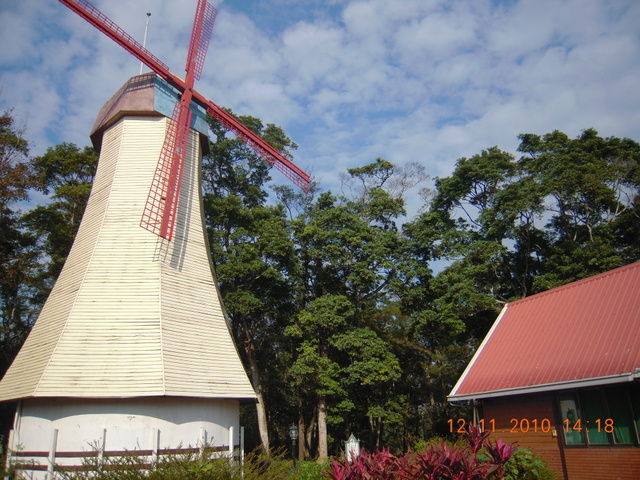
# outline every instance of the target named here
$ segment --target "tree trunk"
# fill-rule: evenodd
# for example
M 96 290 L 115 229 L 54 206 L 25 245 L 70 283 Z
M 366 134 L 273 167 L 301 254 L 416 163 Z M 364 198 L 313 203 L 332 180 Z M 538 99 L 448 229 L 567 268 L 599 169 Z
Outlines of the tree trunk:
M 431 435 L 434 435 L 434 426 L 436 422 L 436 417 L 437 407 L 434 392 L 432 388 L 429 392 L 429 405 L 430 419 L 430 423 L 429 427 Z
M 304 418 L 302 406 L 302 399 L 298 391 L 297 398 L 298 403 L 297 416 L 297 423 L 299 431 L 299 437 L 298 446 L 297 457 L 299 461 L 303 461 L 305 457 L 307 441 L 307 433 Z
M 266 409 L 263 400 L 262 389 L 260 388 L 257 394 L 258 400 L 256 404 L 257 417 L 259 432 L 261 440 L 262 445 L 265 451 L 269 452 L 270 447 L 269 440 L 268 427 Z
M 320 395 L 318 402 L 318 410 L 317 414 L 318 422 L 318 460 L 321 461 L 325 460 L 328 456 L 328 440 L 327 431 L 326 408 L 326 398 L 324 395 Z
M 317 416 L 316 412 L 317 406 L 316 406 L 310 420 L 310 422 L 306 429 L 306 435 L 304 457 L 309 458 L 313 456 L 312 447 L 314 439 L 314 435 L 316 435 L 317 431 Z
M 258 365 L 255 353 L 255 346 L 252 338 L 249 333 L 246 322 L 242 319 L 242 325 L 245 335 L 244 347 L 248 359 L 251 382 L 257 395 L 256 409 L 259 432 L 262 446 L 268 454 L 270 447 L 266 409 L 264 400 L 263 387 L 259 373 Z

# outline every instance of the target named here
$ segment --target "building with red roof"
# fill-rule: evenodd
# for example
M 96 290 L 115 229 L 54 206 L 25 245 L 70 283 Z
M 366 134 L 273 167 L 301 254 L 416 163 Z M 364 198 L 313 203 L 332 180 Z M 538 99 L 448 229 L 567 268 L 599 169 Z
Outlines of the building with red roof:
M 569 480 L 639 479 L 640 472 L 640 263 L 639 262 L 510 303 L 506 305 L 448 397 L 452 403 L 466 402 L 474 405 L 474 419 L 484 428 L 541 454 L 562 478 Z M 462 426 L 466 419 L 450 419 L 452 429 Z

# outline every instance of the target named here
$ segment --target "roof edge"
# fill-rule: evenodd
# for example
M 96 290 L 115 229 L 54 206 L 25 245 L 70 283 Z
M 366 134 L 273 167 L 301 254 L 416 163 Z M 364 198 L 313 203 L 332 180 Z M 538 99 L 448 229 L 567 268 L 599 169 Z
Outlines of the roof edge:
M 456 391 L 464 381 L 468 373 L 481 353 L 491 337 L 494 331 L 497 327 L 509 307 L 509 303 L 505 304 L 500 313 L 487 334 L 483 340 L 475 353 L 469 362 L 467 366 L 452 389 L 448 397 L 455 396 Z
M 530 386 L 518 387 L 508 389 L 457 395 L 453 393 L 446 397 L 449 402 L 465 401 L 478 399 L 537 393 L 573 388 L 582 388 L 606 385 L 636 381 L 640 380 L 640 368 L 637 368 L 635 372 L 612 375 L 608 376 L 574 380 Z
M 52 395 L 28 395 L 12 397 L 8 397 L 0 399 L 0 403 L 14 403 L 24 401 L 39 399 L 48 399 L 52 398 L 61 399 L 94 400 L 119 400 L 143 398 L 184 398 L 214 400 L 236 400 L 242 402 L 253 402 L 257 401 L 257 395 L 247 392 L 242 393 L 214 394 L 195 394 L 191 395 L 185 394 L 151 393 L 143 394 L 121 395 L 109 395 L 101 396 L 91 395 L 87 396 L 70 394 Z

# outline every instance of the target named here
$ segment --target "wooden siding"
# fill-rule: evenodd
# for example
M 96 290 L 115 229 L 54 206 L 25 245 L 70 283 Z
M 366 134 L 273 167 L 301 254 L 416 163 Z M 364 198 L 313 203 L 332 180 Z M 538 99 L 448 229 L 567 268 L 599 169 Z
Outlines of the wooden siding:
M 493 437 L 500 437 L 509 442 L 518 442 L 519 446 L 528 448 L 537 453 L 547 462 L 548 466 L 556 471 L 558 479 L 577 480 L 637 480 L 640 476 L 640 448 L 634 447 L 561 447 L 561 440 L 563 424 L 556 423 L 555 406 L 555 398 L 553 392 L 544 394 L 526 395 L 483 399 L 482 408 L 485 425 L 489 426 L 491 418 L 495 420 L 496 432 Z M 525 418 L 529 425 L 533 425 L 533 419 L 537 420 L 538 432 L 523 433 L 520 428 L 515 432 L 510 431 L 516 423 L 521 427 Z M 540 430 L 541 421 L 545 418 L 549 419 L 558 436 Z
M 568 477 L 569 480 L 638 480 L 640 476 L 640 448 L 614 448 L 592 447 L 590 448 L 566 448 L 565 453 Z
M 562 472 L 562 467 L 558 437 L 562 434 L 562 424 L 556 425 L 553 404 L 548 394 L 507 397 L 486 399 L 482 401 L 482 410 L 487 428 L 491 425 L 490 420 L 495 420 L 495 430 L 494 437 L 499 437 L 508 442 L 517 442 L 518 446 L 529 448 L 540 455 L 550 467 L 558 472 Z M 551 426 L 551 431 L 543 432 L 543 419 L 549 419 Z
M 226 398 L 256 398 L 241 362 L 227 325 L 214 279 L 203 229 L 199 181 L 200 158 L 197 134 L 192 130 L 180 197 L 178 219 L 174 241 L 170 243 L 141 228 L 139 223 L 164 136 L 166 119 L 158 117 L 124 117 L 104 133 L 98 170 L 86 212 L 67 262 L 26 343 L 0 385 L 0 400 L 34 397 L 118 397 L 166 395 Z

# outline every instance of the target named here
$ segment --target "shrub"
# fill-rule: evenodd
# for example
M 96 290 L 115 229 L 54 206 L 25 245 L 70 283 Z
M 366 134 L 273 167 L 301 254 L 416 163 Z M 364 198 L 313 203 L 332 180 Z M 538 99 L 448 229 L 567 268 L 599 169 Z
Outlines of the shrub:
M 298 462 L 291 475 L 291 480 L 328 480 L 329 478 L 326 472 L 329 467 L 329 463 L 319 463 L 315 461 L 305 461 L 303 462 Z
M 422 451 L 411 452 L 401 457 L 394 456 L 387 450 L 379 450 L 371 454 L 362 451 L 359 457 L 352 462 L 335 458 L 331 461 L 329 474 L 333 480 L 404 480 L 413 479 L 452 480 L 484 480 L 504 478 L 505 466 L 516 450 L 515 446 L 498 439 L 493 444 L 488 438 L 490 433 L 482 432 L 475 426 L 470 426 L 465 435 L 466 445 L 453 444 L 443 441 L 428 444 Z
M 555 480 L 557 475 L 550 469 L 542 459 L 530 450 L 526 448 L 519 448 L 505 465 L 504 472 L 504 480 Z
M 169 455 L 152 464 L 145 463 L 144 457 L 127 456 L 107 458 L 104 464 L 98 464 L 96 459 L 86 466 L 89 471 L 83 472 L 68 472 L 59 475 L 66 480 L 242 480 L 281 480 L 290 478 L 292 461 L 283 460 L 283 455 L 279 453 L 269 455 L 259 452 L 246 455 L 243 466 L 225 457 L 212 459 L 196 454 L 183 454 Z

